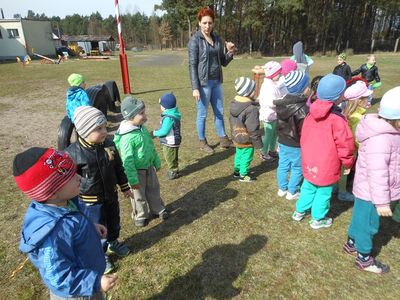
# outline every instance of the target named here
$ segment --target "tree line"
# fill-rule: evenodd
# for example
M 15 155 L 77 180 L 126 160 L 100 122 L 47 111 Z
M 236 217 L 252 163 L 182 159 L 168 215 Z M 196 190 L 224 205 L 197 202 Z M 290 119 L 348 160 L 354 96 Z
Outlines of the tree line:
M 263 54 L 274 55 L 287 54 L 291 53 L 293 44 L 299 40 L 303 42 L 308 53 L 320 52 L 324 54 L 329 51 L 340 52 L 351 47 L 356 52 L 370 52 L 372 44 L 378 50 L 393 50 L 396 39 L 400 38 L 400 0 L 376 0 L 372 1 L 354 0 L 205 0 L 163 0 L 161 5 L 155 5 L 154 10 L 164 12 L 162 16 L 153 15 L 147 16 L 141 13 L 124 13 L 121 17 L 124 38 L 127 48 L 148 45 L 156 47 L 185 47 L 190 36 L 196 31 L 198 23 L 196 17 L 197 11 L 204 6 L 210 6 L 216 12 L 215 29 L 221 37 L 235 43 L 240 53 L 257 51 Z M 104 18 L 97 12 L 87 16 L 76 14 L 64 18 L 56 17 L 49 18 L 42 14 L 36 14 L 32 11 L 28 11 L 27 19 L 51 20 L 53 28 L 57 28 L 65 34 L 72 35 L 86 34 L 103 35 L 112 35 L 116 40 L 118 36 L 115 15 Z

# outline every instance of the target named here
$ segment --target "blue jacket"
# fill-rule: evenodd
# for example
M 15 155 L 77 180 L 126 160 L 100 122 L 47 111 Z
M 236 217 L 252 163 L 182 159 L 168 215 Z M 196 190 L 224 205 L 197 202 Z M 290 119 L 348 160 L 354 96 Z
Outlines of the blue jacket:
M 74 87 L 70 87 L 67 91 L 66 102 L 66 110 L 68 118 L 70 119 L 73 124 L 74 117 L 74 113 L 77 108 L 81 106 L 92 106 L 91 102 L 85 90 L 78 86 L 72 86 Z
M 28 254 L 30 260 L 39 271 L 42 279 L 47 287 L 57 296 L 64 297 L 90 296 L 100 291 L 100 281 L 105 269 L 105 263 L 104 254 L 99 236 L 94 225 L 77 209 L 77 198 L 69 202 L 68 207 L 55 207 L 34 201 L 30 202 L 24 221 L 20 246 L 21 251 Z

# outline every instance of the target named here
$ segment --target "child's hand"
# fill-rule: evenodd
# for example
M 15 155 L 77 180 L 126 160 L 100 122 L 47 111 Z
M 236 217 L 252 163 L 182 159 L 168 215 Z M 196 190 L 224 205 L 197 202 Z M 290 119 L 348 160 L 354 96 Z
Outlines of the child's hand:
M 95 224 L 96 229 L 101 239 L 103 239 L 107 237 L 107 228 L 103 225 L 99 224 Z
M 154 131 L 150 131 L 150 135 L 153 140 L 155 138 Z
M 387 206 L 381 206 L 376 208 L 377 210 L 377 212 L 379 216 L 388 217 L 392 216 L 392 211 L 389 205 Z
M 103 275 L 101 278 L 101 291 L 106 292 L 113 288 L 115 286 L 117 279 L 117 278 L 116 274 L 113 274 L 109 275 Z
M 343 170 L 343 174 L 345 175 L 349 175 L 351 171 L 351 168 L 346 168 Z
M 129 190 L 128 190 L 124 192 L 123 193 L 126 198 L 129 198 L 133 197 L 133 194 L 130 188 Z
M 139 190 L 140 189 L 140 185 L 138 184 L 134 184 L 136 185 L 131 185 L 131 189 L 135 190 Z

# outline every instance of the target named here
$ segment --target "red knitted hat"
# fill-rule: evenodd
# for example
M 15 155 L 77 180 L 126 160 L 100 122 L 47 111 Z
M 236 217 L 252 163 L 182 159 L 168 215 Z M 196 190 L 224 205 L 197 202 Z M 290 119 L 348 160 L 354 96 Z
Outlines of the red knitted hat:
M 46 201 L 55 193 L 62 188 L 65 184 L 69 182 L 76 173 L 76 166 L 71 158 L 65 153 L 49 148 L 42 148 L 34 147 L 16 155 L 13 164 L 13 174 L 18 187 L 28 196 L 32 199 L 41 202 Z

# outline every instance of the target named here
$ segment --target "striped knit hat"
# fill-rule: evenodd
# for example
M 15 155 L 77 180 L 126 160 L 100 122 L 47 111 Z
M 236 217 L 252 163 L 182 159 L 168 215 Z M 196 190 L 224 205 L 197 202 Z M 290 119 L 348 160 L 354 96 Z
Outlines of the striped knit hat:
M 293 94 L 301 94 L 307 86 L 308 85 L 309 77 L 308 75 L 301 71 L 290 71 L 285 77 L 285 85 L 290 93 Z
M 240 77 L 235 80 L 235 87 L 236 91 L 239 96 L 247 97 L 251 97 L 253 93 L 254 94 L 256 86 L 255 81 L 250 79 L 246 77 Z
M 107 119 L 101 111 L 96 108 L 89 106 L 80 106 L 75 110 L 74 115 L 74 123 L 77 133 L 83 138 L 87 138 L 92 131 L 98 127 L 106 123 Z
M 49 148 L 45 148 L 33 147 L 15 156 L 13 164 L 13 174 L 18 187 L 30 198 L 39 202 L 47 201 L 50 197 L 68 183 L 76 173 L 76 166 L 71 158 L 65 153 Z

